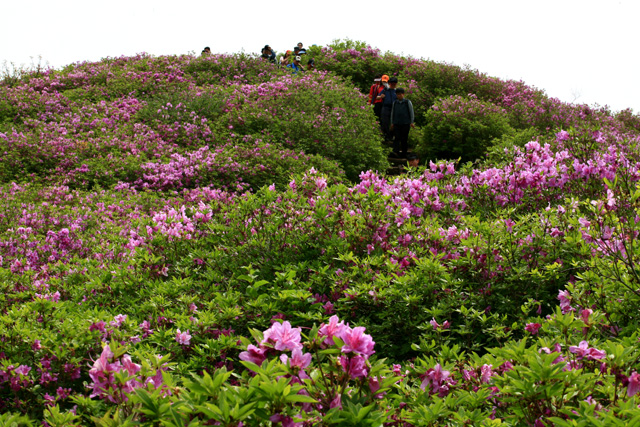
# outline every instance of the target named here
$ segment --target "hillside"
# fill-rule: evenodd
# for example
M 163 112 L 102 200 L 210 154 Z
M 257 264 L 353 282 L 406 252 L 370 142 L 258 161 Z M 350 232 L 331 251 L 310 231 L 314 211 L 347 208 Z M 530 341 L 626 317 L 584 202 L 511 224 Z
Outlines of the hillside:
M 0 412 L 0 425 L 134 425 L 512 425 L 516 426 L 635 425 L 640 418 L 640 278 L 639 273 L 640 117 L 630 112 L 563 103 L 522 82 L 503 81 L 470 69 L 381 52 L 360 42 L 336 41 L 331 46 L 308 48 L 317 70 L 294 75 L 251 55 L 120 57 L 5 78 L 0 85 Z M 417 110 L 410 142 L 423 165 L 396 177 L 386 176 L 388 152 L 365 96 L 375 73 L 396 76 Z

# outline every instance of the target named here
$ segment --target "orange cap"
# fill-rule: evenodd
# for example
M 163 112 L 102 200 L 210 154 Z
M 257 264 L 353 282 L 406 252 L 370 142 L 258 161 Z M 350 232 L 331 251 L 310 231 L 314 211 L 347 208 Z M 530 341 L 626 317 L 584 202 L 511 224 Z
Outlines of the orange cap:
M 382 75 L 381 80 L 383 82 L 388 82 L 389 80 L 389 76 L 387 75 Z

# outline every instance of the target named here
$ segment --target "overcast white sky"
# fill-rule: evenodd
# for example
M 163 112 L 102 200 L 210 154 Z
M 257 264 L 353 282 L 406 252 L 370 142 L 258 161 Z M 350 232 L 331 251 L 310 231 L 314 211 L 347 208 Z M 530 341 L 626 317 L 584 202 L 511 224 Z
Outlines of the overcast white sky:
M 0 30 L 0 62 L 28 63 L 39 56 L 56 68 L 74 62 L 146 52 L 153 55 L 199 53 L 206 44 L 215 52 L 257 52 L 267 43 L 280 52 L 291 48 L 297 43 L 325 45 L 334 39 L 345 38 L 364 41 L 383 50 L 471 67 L 496 77 L 523 80 L 528 84 L 546 90 L 547 94 L 568 102 L 607 105 L 614 110 L 629 108 L 640 114 L 640 54 L 640 0 L 419 0 L 381 1 L 325 0 L 321 1 L 277 0 L 268 1 L 246 0 L 184 0 L 180 1 L 156 0 L 33 0 L 29 1 L 3 0 Z

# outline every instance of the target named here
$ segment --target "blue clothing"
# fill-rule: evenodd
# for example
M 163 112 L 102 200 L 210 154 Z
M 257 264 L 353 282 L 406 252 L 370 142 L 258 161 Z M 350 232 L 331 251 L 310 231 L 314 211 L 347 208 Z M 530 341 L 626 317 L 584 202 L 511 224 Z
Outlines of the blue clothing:
M 386 88 L 380 92 L 379 96 L 383 94 L 386 96 L 382 100 L 382 108 L 380 117 L 380 121 L 381 129 L 385 137 L 385 141 L 389 141 L 393 140 L 393 132 L 390 131 L 391 117 L 391 113 L 394 102 L 397 100 L 397 96 L 395 90 L 396 89 Z
M 294 74 L 297 74 L 298 71 L 304 71 L 301 66 L 294 64 L 296 63 L 291 63 L 286 66 L 287 68 L 291 68 L 292 69 Z
M 393 103 L 397 100 L 397 96 L 395 90 L 396 89 L 386 88 L 381 91 L 379 95 L 380 95 L 384 94 L 385 96 L 383 99 L 382 104 L 383 104 L 382 108 L 384 109 L 386 108 L 391 109 L 393 105 Z

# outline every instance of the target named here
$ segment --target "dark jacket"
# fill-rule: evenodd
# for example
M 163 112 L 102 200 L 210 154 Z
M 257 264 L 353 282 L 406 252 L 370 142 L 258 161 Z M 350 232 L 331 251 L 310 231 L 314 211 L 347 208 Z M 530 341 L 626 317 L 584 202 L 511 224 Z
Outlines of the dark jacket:
M 390 124 L 395 125 L 406 125 L 414 123 L 414 113 L 413 106 L 410 100 L 406 99 L 400 100 L 396 100 L 392 106 Z
M 381 91 L 379 95 L 385 94 L 385 96 L 382 102 L 383 104 L 383 108 L 387 108 L 391 109 L 393 105 L 393 103 L 397 100 L 397 96 L 395 90 L 396 89 L 386 88 Z

